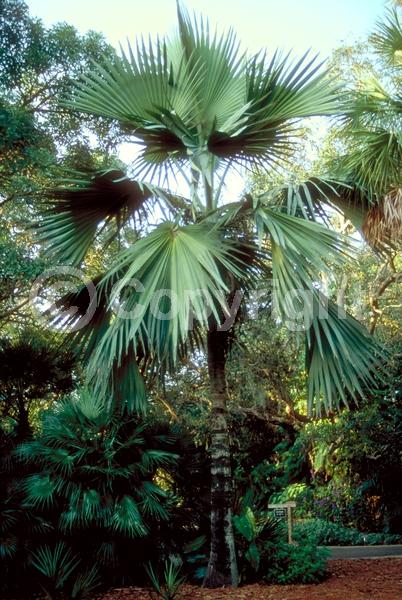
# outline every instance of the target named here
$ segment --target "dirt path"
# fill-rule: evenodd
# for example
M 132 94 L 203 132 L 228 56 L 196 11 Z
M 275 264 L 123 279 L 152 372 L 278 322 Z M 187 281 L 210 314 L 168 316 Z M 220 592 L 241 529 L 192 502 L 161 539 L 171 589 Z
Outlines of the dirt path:
M 205 590 L 188 586 L 183 589 L 181 600 L 226 600 L 230 598 L 234 600 L 386 600 L 402 600 L 402 558 L 385 558 L 377 560 L 334 560 L 329 562 L 330 577 L 323 583 L 316 585 L 294 586 L 263 586 L 259 585 L 247 586 L 234 590 Z M 146 591 L 135 589 L 122 589 L 113 591 L 101 597 L 101 600 L 149 600 L 150 596 Z

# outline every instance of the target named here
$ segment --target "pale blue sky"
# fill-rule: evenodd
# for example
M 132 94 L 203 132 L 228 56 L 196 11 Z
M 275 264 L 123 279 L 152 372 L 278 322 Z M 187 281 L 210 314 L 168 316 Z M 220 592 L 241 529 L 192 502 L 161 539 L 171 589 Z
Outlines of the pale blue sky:
M 357 38 L 366 36 L 372 29 L 376 21 L 384 12 L 384 7 L 391 3 L 387 0 L 290 0 L 186 0 L 184 5 L 210 17 L 211 21 L 223 27 L 234 26 L 245 46 L 252 50 L 257 50 L 261 47 L 293 49 L 299 53 L 311 47 L 322 54 L 323 58 L 335 47 L 343 41 L 352 41 Z M 67 21 L 83 32 L 91 28 L 102 32 L 115 45 L 127 37 L 134 38 L 137 33 L 165 33 L 173 28 L 175 21 L 175 0 L 26 0 L 32 14 L 42 18 L 47 25 L 59 21 Z

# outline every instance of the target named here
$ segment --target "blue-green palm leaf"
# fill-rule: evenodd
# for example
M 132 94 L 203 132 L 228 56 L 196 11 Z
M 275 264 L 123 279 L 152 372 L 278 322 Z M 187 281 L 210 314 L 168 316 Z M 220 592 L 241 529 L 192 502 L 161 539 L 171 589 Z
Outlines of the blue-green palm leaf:
M 353 399 L 364 397 L 367 390 L 377 386 L 381 378 L 382 367 L 385 356 L 384 352 L 369 334 L 364 326 L 331 301 L 325 299 L 321 296 L 317 296 L 314 303 L 314 310 L 311 326 L 307 331 L 307 355 L 306 364 L 309 377 L 309 413 L 315 411 L 317 415 L 321 415 L 323 405 L 327 412 L 337 410 L 342 403 L 346 405 Z
M 336 91 L 315 59 L 305 55 L 299 60 L 293 61 L 276 53 L 270 60 L 261 54 L 247 60 L 241 49 L 232 30 L 222 36 L 211 32 L 208 21 L 191 19 L 183 7 L 178 5 L 179 30 L 177 36 L 170 39 L 157 39 L 153 42 L 139 41 L 134 49 L 129 45 L 127 53 L 123 52 L 122 57 L 104 61 L 78 83 L 75 94 L 66 104 L 72 109 L 117 119 L 124 124 L 143 145 L 140 165 L 171 166 L 175 163 L 180 165 L 190 160 L 196 167 L 213 160 L 246 163 L 277 162 L 288 155 L 294 142 L 295 124 L 299 119 L 314 115 L 332 115 L 340 110 Z
M 131 344 L 142 346 L 145 352 L 157 355 L 161 361 L 175 359 L 181 343 L 185 342 L 191 329 L 193 316 L 200 324 L 206 325 L 210 312 L 220 321 L 222 312 L 228 314 L 226 297 L 230 290 L 222 274 L 222 270 L 238 278 L 244 278 L 246 256 L 237 250 L 230 240 L 226 240 L 218 230 L 201 224 L 181 226 L 168 222 L 159 226 L 145 238 L 139 240 L 116 259 L 114 268 L 104 279 L 105 285 L 116 272 L 124 273 L 114 291 L 111 299 L 119 301 L 121 309 L 108 331 L 108 335 L 103 337 L 93 355 L 93 368 L 125 353 Z

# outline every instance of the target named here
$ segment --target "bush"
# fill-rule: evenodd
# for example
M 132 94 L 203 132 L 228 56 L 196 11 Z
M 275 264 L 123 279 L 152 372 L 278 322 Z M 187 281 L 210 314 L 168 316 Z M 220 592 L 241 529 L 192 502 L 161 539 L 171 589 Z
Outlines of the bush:
M 81 394 L 61 401 L 43 415 L 41 430 L 37 437 L 12 449 L 12 443 L 0 436 L 0 448 L 10 460 L 0 461 L 0 480 L 6 493 L 0 499 L 0 534 L 0 567 L 5 574 L 6 583 L 0 583 L 8 591 L 21 587 L 36 591 L 40 587 L 76 598 L 95 583 L 105 586 L 144 581 L 145 574 L 142 563 L 160 557 L 171 538 L 166 536 L 172 506 L 178 501 L 163 483 L 169 469 L 174 466 L 177 458 L 172 452 L 173 439 L 164 425 L 145 420 L 137 415 L 111 414 L 100 401 L 84 390 Z M 66 557 L 65 546 L 80 565 L 65 577 L 58 563 Z M 23 474 L 15 484 L 6 468 L 11 459 Z M 22 570 L 27 577 L 19 577 Z
M 375 533 L 362 533 L 355 529 L 343 527 L 342 525 L 321 519 L 314 519 L 296 524 L 294 532 L 294 539 L 302 544 L 306 543 L 310 543 L 321 546 L 334 546 L 377 545 L 397 543 L 401 541 L 401 536 L 395 535 Z
M 326 577 L 327 571 L 327 562 L 328 552 L 325 548 L 320 548 L 310 543 L 299 545 L 280 542 L 267 548 L 271 556 L 270 564 L 265 579 L 272 583 L 287 584 L 306 583 L 315 583 L 321 581 Z
M 313 542 L 307 541 L 300 546 L 289 544 L 284 541 L 286 534 L 286 529 L 283 523 L 266 514 L 253 511 L 250 505 L 245 505 L 241 514 L 234 517 L 234 523 L 238 553 L 240 578 L 242 583 L 250 583 L 264 579 L 271 582 L 280 583 L 313 583 L 322 580 L 326 573 L 326 558 L 328 553 L 326 549 L 317 547 Z
M 244 506 L 242 513 L 233 517 L 233 521 L 236 539 L 238 555 L 238 564 L 241 583 L 258 581 L 266 572 L 268 564 L 269 566 L 271 548 L 275 547 L 276 543 L 284 533 L 281 523 L 268 514 L 255 512 L 250 506 Z

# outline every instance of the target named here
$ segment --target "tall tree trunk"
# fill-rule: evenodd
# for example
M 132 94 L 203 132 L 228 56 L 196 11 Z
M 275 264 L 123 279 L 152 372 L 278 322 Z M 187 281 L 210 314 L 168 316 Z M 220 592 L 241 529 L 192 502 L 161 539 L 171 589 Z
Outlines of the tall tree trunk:
M 215 327 L 209 331 L 207 343 L 208 353 L 208 366 L 212 406 L 211 424 L 211 541 L 209 562 L 204 581 L 204 587 L 213 588 L 225 586 L 236 586 L 238 582 L 238 573 L 232 519 L 233 483 L 231 467 L 230 444 L 227 417 L 227 391 L 225 373 L 227 342 L 227 332 L 218 332 Z

